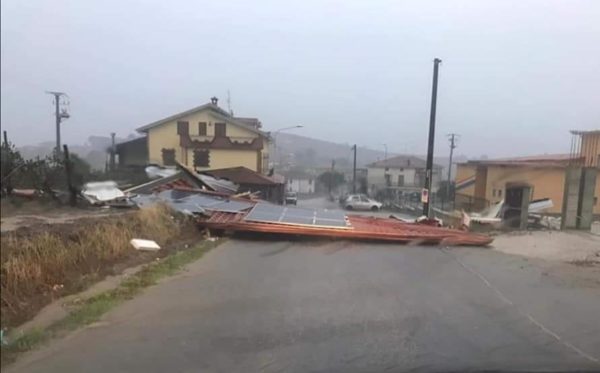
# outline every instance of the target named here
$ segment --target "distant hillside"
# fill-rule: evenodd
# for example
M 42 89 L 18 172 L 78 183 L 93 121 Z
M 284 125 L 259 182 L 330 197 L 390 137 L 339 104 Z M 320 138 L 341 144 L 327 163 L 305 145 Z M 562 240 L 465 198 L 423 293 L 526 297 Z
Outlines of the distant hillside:
M 89 136 L 85 144 L 68 144 L 70 152 L 76 154 L 86 161 L 94 170 L 104 170 L 108 159 L 108 156 L 106 150 L 110 145 L 111 141 L 110 137 L 100 136 Z M 16 146 L 25 160 L 26 159 L 32 159 L 38 157 L 38 156 L 42 158 L 51 154 L 55 146 L 55 142 L 45 142 L 35 145 Z M 127 140 L 122 138 L 116 138 L 116 143 L 117 143 Z
M 336 166 L 343 167 L 352 167 L 353 156 L 351 148 L 353 144 L 341 144 L 288 133 L 278 133 L 276 140 L 277 151 L 273 153 L 274 158 L 281 159 L 281 163 L 289 163 L 295 166 L 312 167 L 326 167 L 331 165 L 332 158 L 336 160 Z M 363 167 L 367 164 L 375 161 L 379 159 L 383 159 L 385 155 L 383 151 L 374 150 L 362 147 L 358 147 L 357 152 L 357 167 Z
M 282 163 L 288 164 L 292 166 L 307 167 L 327 167 L 331 165 L 331 160 L 335 158 L 337 167 L 346 168 L 352 167 L 352 144 L 343 144 L 287 133 L 281 133 L 277 135 L 277 151 L 272 153 L 275 158 L 280 159 Z M 385 152 L 380 150 L 375 150 L 367 148 L 359 147 L 357 153 L 357 167 L 364 167 L 369 163 L 385 158 Z M 442 177 L 447 179 L 447 170 L 449 158 L 446 156 L 435 156 L 434 163 L 443 167 Z M 468 159 L 463 155 L 455 155 L 453 162 L 453 176 L 456 174 L 456 162 L 464 162 Z M 416 155 L 419 157 L 425 159 L 427 155 Z M 388 157 L 397 155 L 389 152 Z

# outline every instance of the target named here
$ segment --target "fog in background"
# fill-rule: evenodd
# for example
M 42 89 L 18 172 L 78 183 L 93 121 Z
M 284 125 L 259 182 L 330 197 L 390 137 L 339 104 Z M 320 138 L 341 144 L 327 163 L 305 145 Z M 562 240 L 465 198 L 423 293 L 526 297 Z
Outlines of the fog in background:
M 220 105 L 226 108 L 227 89 L 231 92 L 232 107 L 236 115 L 260 117 L 266 131 L 297 124 L 305 125 L 296 134 L 343 143 L 353 143 L 381 150 L 386 142 L 390 151 L 425 154 L 431 90 L 432 59 L 441 57 L 436 154 L 448 153 L 447 132 L 461 133 L 458 154 L 500 156 L 569 152 L 569 129 L 600 129 L 600 1 L 504 1 L 304 1 L 295 3 L 276 1 L 82 1 L 2 0 L 1 9 L 1 125 L 18 145 L 55 140 L 52 98 L 43 92 L 50 89 L 69 93 L 72 117 L 63 124 L 63 142 L 83 143 L 90 134 L 107 136 L 111 131 L 124 138 L 139 126 L 207 102 L 212 95 L 220 97 Z

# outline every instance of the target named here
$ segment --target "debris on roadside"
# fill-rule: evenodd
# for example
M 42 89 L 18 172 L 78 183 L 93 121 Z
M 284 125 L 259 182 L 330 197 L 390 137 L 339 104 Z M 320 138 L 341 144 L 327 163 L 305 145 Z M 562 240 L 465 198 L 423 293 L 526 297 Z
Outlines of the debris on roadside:
M 150 165 L 145 168 L 145 172 L 148 178 L 152 179 L 169 177 L 174 175 L 178 172 L 177 171 L 176 169 L 172 168 L 161 167 L 156 165 Z
M 433 208 L 435 215 L 443 218 L 450 223 L 451 226 L 462 226 L 469 229 L 474 223 L 479 226 L 486 227 L 493 229 L 500 229 L 505 223 L 504 213 L 506 208 L 505 201 L 503 200 L 486 208 L 479 212 L 473 212 L 469 213 L 462 211 L 447 211 L 436 208 Z M 542 227 L 551 228 L 556 226 L 555 218 L 550 219 L 542 215 L 542 212 L 547 209 L 553 207 L 553 203 L 551 199 L 547 198 L 534 200 L 529 203 L 528 214 L 530 225 L 534 227 Z
M 15 189 L 17 188 L 13 189 L 12 188 L 11 195 L 18 197 L 22 197 L 25 198 L 32 199 L 39 196 L 43 194 L 44 193 L 40 190 L 34 189 Z
M 142 239 L 132 239 L 130 242 L 133 247 L 137 250 L 146 251 L 156 251 L 160 250 L 160 247 L 155 241 Z
M 214 211 L 207 215 L 201 215 L 197 217 L 198 224 L 202 227 L 219 231 L 250 232 L 317 237 L 380 241 L 386 242 L 461 245 L 485 246 L 492 242 L 492 238 L 486 235 L 472 233 L 454 229 L 443 228 L 426 223 L 400 221 L 392 218 L 381 218 L 357 215 L 346 215 L 345 211 L 335 210 L 312 209 L 275 205 L 259 201 L 249 208 L 241 209 L 237 212 L 229 211 Z
M 89 182 L 85 184 L 80 194 L 92 205 L 103 205 L 113 203 L 125 203 L 127 199 L 126 195 L 118 187 L 116 182 L 112 181 L 103 181 L 99 182 Z

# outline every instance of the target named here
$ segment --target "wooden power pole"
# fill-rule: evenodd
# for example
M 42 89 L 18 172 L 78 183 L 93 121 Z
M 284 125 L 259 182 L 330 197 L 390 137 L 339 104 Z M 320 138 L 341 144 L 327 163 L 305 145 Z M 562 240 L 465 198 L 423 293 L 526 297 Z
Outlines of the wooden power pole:
M 356 194 L 356 171 L 357 151 L 357 146 L 358 145 L 354 144 L 353 149 L 354 152 L 353 157 L 353 173 L 352 190 L 353 194 Z
M 424 188 L 427 194 L 427 198 L 423 203 L 423 215 L 429 217 L 430 217 L 430 209 L 431 195 L 433 171 L 434 139 L 435 141 L 435 127 L 436 113 L 437 97 L 438 75 L 439 65 L 442 61 L 438 58 L 434 58 L 434 62 L 432 91 L 430 117 L 427 155 L 426 168 L 425 183 Z

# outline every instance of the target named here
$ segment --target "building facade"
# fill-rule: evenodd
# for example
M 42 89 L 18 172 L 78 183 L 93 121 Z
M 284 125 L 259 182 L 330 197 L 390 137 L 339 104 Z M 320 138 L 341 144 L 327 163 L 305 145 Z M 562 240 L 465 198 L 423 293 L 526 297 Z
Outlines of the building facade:
M 506 194 L 506 185 L 510 183 L 520 183 L 529 185 L 531 189 L 531 200 L 550 198 L 554 205 L 544 212 L 554 214 L 560 214 L 562 210 L 567 168 L 585 164 L 593 164 L 588 161 L 599 155 L 590 151 L 593 156 L 587 158 L 578 152 L 574 158 L 572 154 L 566 154 L 535 156 L 517 158 L 479 161 L 472 161 L 458 164 L 456 178 L 455 201 L 456 208 L 464 208 L 468 204 L 474 206 L 475 210 L 483 208 L 492 203 L 502 201 Z M 593 202 L 593 214 L 600 214 L 600 205 L 597 200 L 600 195 L 600 178 L 597 178 Z
M 270 139 L 269 133 L 261 131 L 259 120 L 252 118 L 235 118 L 217 105 L 217 99 L 213 98 L 210 103 L 189 110 L 160 120 L 138 128 L 139 132 L 146 134 L 148 154 L 148 163 L 170 166 L 178 162 L 198 171 L 242 166 L 254 171 L 262 173 L 268 173 L 269 155 L 268 151 Z
M 119 167 L 142 167 L 148 165 L 148 155 L 147 140 L 145 137 L 141 137 L 116 144 L 115 151 Z
M 426 161 L 418 157 L 405 155 L 398 156 L 375 162 L 367 165 L 367 179 L 370 193 L 376 193 L 376 191 L 388 188 L 393 188 L 401 190 L 419 190 L 424 187 L 426 171 Z M 442 167 L 434 164 L 432 180 L 432 189 L 435 193 L 439 187 L 441 176 Z
M 286 190 L 289 192 L 294 192 L 300 194 L 311 194 L 315 193 L 315 180 L 309 177 L 307 178 L 302 177 L 298 178 L 291 177 L 286 179 Z

